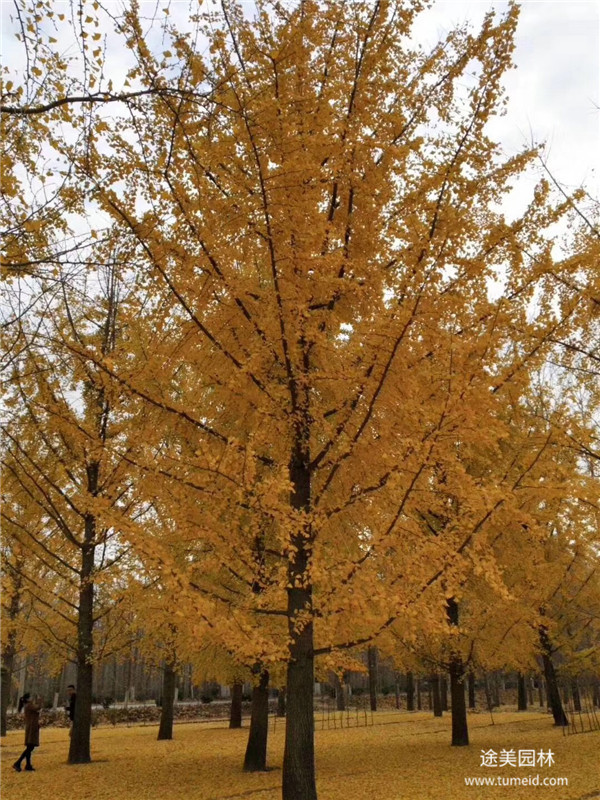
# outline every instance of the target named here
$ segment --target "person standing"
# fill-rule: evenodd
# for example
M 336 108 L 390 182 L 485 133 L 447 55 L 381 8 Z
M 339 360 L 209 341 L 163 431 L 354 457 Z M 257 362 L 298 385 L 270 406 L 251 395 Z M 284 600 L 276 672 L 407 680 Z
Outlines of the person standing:
M 21 772 L 21 764 L 24 758 L 26 762 L 25 771 L 35 771 L 31 763 L 31 755 L 34 749 L 39 746 L 39 715 L 42 705 L 42 701 L 40 697 L 36 697 L 34 702 L 31 698 L 30 693 L 25 693 L 20 699 L 18 708 L 19 712 L 23 709 L 25 717 L 25 749 L 19 758 L 13 765 L 14 771 Z
M 73 724 L 75 715 L 75 706 L 77 697 L 75 687 L 72 683 L 67 688 L 68 704 L 65 708 L 69 716 L 70 724 L 70 735 L 72 735 Z

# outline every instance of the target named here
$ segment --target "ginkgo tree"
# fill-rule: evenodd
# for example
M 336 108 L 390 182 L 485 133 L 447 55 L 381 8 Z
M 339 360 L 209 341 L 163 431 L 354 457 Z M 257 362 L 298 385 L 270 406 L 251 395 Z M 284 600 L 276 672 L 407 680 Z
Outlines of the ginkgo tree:
M 128 322 L 127 348 L 108 353 L 71 338 L 68 348 L 144 411 L 135 466 L 145 476 L 143 493 L 162 497 L 183 536 L 196 535 L 217 565 L 235 579 L 220 630 L 225 645 L 260 663 L 287 663 L 287 717 L 283 777 L 284 800 L 315 799 L 313 688 L 315 657 L 371 642 L 440 587 L 452 599 L 473 548 L 483 570 L 494 571 L 478 549 L 480 535 L 510 503 L 515 488 L 466 471 L 463 453 L 497 443 L 506 433 L 502 404 L 526 391 L 529 371 L 542 363 L 554 339 L 566 335 L 584 300 L 570 292 L 554 303 L 558 278 L 573 268 L 569 259 L 553 255 L 548 230 L 571 213 L 571 198 L 554 198 L 549 182 L 540 180 L 523 212 L 507 220 L 501 201 L 536 158 L 536 148 L 506 158 L 487 126 L 504 108 L 502 77 L 511 64 L 518 9 L 486 15 L 480 30 L 454 29 L 428 53 L 410 42 L 411 27 L 424 4 L 382 1 L 341 3 L 301 0 L 289 8 L 257 2 L 254 16 L 245 16 L 242 5 L 223 0 L 218 11 L 196 12 L 192 36 L 167 19 L 158 50 L 135 3 L 114 21 L 136 63 L 126 77 L 138 95 L 125 114 L 94 112 L 102 104 L 79 99 L 85 134 L 75 143 L 52 140 L 88 204 L 86 220 L 108 217 L 131 256 L 130 292 L 120 311 Z M 205 619 L 215 607 L 214 590 L 200 599 L 184 569 L 176 568 L 172 578 Z M 423 515 L 446 513 L 450 496 L 461 516 L 434 538 L 423 524 Z M 144 548 L 143 527 L 122 520 L 130 544 Z M 46 58 L 47 86 L 61 86 L 61 63 Z M 57 113 L 58 106 L 38 100 L 31 114 Z M 107 73 L 111 66 L 99 47 L 93 57 Z M 577 269 L 590 270 L 592 262 L 583 258 Z M 123 454 L 118 436 L 110 446 Z

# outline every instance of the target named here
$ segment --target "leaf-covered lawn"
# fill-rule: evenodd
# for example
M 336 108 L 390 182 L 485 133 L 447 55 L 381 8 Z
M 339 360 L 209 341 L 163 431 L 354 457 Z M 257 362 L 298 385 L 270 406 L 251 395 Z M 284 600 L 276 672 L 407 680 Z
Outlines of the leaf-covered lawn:
M 503 798 L 522 800 L 533 797 L 562 800 L 600 797 L 600 732 L 563 737 L 562 732 L 553 728 L 547 714 L 496 714 L 494 727 L 486 714 L 469 716 L 472 745 L 467 748 L 450 748 L 450 718 L 434 719 L 428 714 L 377 714 L 375 721 L 390 723 L 351 729 L 321 730 L 318 718 L 316 739 L 319 800 L 429 800 Z M 22 749 L 22 732 L 11 732 L 2 742 L 2 800 L 122 800 L 133 797 L 148 800 L 279 800 L 284 726 L 279 720 L 275 732 L 269 732 L 269 763 L 273 770 L 264 774 L 243 774 L 241 767 L 248 729 L 233 731 L 211 724 L 177 724 L 174 741 L 156 741 L 157 727 L 107 728 L 92 731 L 94 764 L 67 766 L 68 732 L 59 728 L 42 730 L 42 745 L 34 754 L 35 773 L 14 773 L 10 766 Z M 556 765 L 531 768 L 481 767 L 481 750 L 531 749 L 553 751 Z M 501 775 L 523 777 L 537 774 L 544 777 L 568 777 L 569 787 L 465 787 L 465 777 Z

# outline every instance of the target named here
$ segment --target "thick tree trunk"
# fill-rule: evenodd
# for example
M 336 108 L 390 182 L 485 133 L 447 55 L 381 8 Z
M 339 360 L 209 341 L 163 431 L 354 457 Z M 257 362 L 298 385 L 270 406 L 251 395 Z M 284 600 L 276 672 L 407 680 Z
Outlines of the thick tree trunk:
M 553 714 L 554 722 L 555 726 L 567 726 L 569 722 L 564 710 L 560 696 L 555 670 L 551 655 L 551 647 L 549 638 L 546 629 L 542 626 L 540 629 L 540 639 L 548 700 Z
M 369 689 L 370 705 L 371 711 L 377 711 L 377 692 L 378 652 L 376 647 L 370 646 L 367 653 L 368 663 L 368 673 Z
M 162 698 L 161 715 L 157 740 L 171 740 L 173 736 L 174 707 L 176 683 L 177 678 L 175 669 L 171 663 L 166 662 L 163 671 Z
M 451 746 L 467 746 L 469 743 L 464 681 L 465 670 L 462 658 L 459 652 L 455 651 L 451 655 L 449 667 L 451 698 L 452 738 Z M 454 598 L 448 598 L 447 603 L 447 617 L 450 626 L 456 628 L 459 622 L 459 606 Z
M 415 692 L 413 672 L 408 672 L 406 676 L 406 680 L 407 708 L 408 711 L 414 711 L 414 698 Z
M 282 776 L 282 800 L 317 800 L 314 745 L 314 667 L 312 607 L 312 587 L 308 567 L 312 544 L 312 533 L 307 523 L 291 538 L 292 554 L 288 568 L 287 611 L 289 636 L 290 640 L 286 682 L 287 700 L 285 743 Z M 294 509 L 306 513 L 310 508 L 310 477 L 308 447 L 308 437 L 305 433 L 297 443 L 290 465 L 290 475 L 292 486 L 291 504 Z
M 238 729 L 242 727 L 242 696 L 243 686 L 241 682 L 235 681 L 231 687 L 231 702 L 229 728 L 232 729 Z
M 82 565 L 80 573 L 80 587 L 78 613 L 78 624 L 76 698 L 74 718 L 71 733 L 68 763 L 73 764 L 87 763 L 91 761 L 90 735 L 92 714 L 93 658 L 93 626 L 94 586 L 93 582 L 95 521 L 94 517 L 88 513 L 85 522 L 85 543 L 82 548 Z
M 269 673 L 264 669 L 260 674 L 259 682 L 254 685 L 252 695 L 251 717 L 249 733 L 243 768 L 247 772 L 265 771 L 267 768 L 266 764 L 268 732 L 268 695 Z
M 440 681 L 438 673 L 433 673 L 430 678 L 430 684 L 432 696 L 433 711 L 434 717 L 442 717 L 442 707 L 440 691 Z
M 277 717 L 286 717 L 286 690 L 284 686 L 278 690 L 277 705 Z
M 526 688 L 525 677 L 522 673 L 518 673 L 518 692 L 517 690 L 518 698 L 518 710 L 521 711 L 527 710 L 527 697 Z
M 468 676 L 468 697 L 469 709 L 476 709 L 475 683 L 475 676 L 473 671 L 469 671 Z

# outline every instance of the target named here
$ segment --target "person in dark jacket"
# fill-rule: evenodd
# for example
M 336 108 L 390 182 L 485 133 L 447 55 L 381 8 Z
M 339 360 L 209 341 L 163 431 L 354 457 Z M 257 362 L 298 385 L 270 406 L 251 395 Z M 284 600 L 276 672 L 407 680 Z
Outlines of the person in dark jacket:
M 75 686 L 71 683 L 67 688 L 68 704 L 65 708 L 69 716 L 71 723 L 73 723 L 75 714 L 76 694 Z
M 65 706 L 65 710 L 68 714 L 70 722 L 70 728 L 69 735 L 72 736 L 74 718 L 75 716 L 75 706 L 77 697 L 75 687 L 72 683 L 67 688 L 68 701 L 68 705 Z
M 37 697 L 34 702 L 29 693 L 25 693 L 19 700 L 19 712 L 23 709 L 25 717 L 25 749 L 17 761 L 12 766 L 17 772 L 21 772 L 21 764 L 24 758 L 26 762 L 25 771 L 34 771 L 31 761 L 31 755 L 35 747 L 39 746 L 39 715 L 42 705 L 41 698 Z

